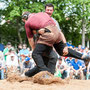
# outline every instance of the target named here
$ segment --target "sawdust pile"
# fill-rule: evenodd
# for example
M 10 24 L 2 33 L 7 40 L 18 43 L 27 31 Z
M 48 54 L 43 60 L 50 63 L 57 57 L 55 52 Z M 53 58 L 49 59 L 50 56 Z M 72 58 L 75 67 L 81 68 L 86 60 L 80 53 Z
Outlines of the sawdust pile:
M 12 82 L 20 82 L 27 81 L 31 81 L 32 79 L 33 78 L 26 77 L 22 77 L 14 73 L 12 75 L 8 76 L 7 81 Z
M 7 75 L 7 79 L 6 80 L 10 82 L 17 82 L 30 81 L 32 80 L 32 78 L 26 77 L 21 77 L 21 74 L 16 70 L 12 71 L 14 70 L 11 68 L 9 70 L 8 68 Z
M 30 81 L 34 82 L 35 83 L 42 84 L 46 85 L 45 84 L 57 83 L 64 84 L 69 83 L 69 79 L 65 80 L 64 78 L 64 80 L 58 77 L 56 77 L 47 71 L 43 71 L 38 73 L 32 77 L 25 77 L 27 76 L 21 77 L 20 74 L 17 72 L 13 72 L 9 71 L 7 78 L 7 81 L 12 82 L 17 82 Z
M 64 84 L 69 83 L 70 79 L 68 79 L 64 80 L 58 77 L 55 77 L 50 73 L 46 71 L 43 71 L 39 73 L 34 76 L 33 77 L 33 81 L 34 83 L 45 84 L 57 83 Z M 48 77 L 46 77 L 47 74 Z

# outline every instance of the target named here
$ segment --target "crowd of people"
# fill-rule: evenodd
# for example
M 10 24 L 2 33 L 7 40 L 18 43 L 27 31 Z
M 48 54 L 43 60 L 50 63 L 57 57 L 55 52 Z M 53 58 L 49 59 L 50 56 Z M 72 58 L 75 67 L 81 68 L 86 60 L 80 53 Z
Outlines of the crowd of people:
M 8 42 L 3 51 L 0 51 L 0 79 L 4 79 L 7 78 L 7 71 L 11 69 L 12 70 L 14 71 L 12 72 L 18 71 L 20 74 L 20 76 L 25 76 L 25 71 L 26 73 L 29 69 L 30 70 L 36 66 L 35 62 L 34 61 L 32 58 L 32 50 L 30 50 L 29 46 L 28 48 L 26 44 L 19 44 L 17 48 L 15 48 L 10 44 L 12 43 Z M 70 77 L 72 79 L 87 79 L 88 81 L 90 74 L 90 63 L 86 62 L 85 62 L 82 60 L 70 57 L 66 57 L 60 56 L 58 54 L 57 64 L 56 62 L 56 67 L 55 71 L 54 76 L 59 77 L 61 77 L 63 79 Z M 71 48 L 83 54 L 87 54 L 90 55 L 90 50 L 86 47 L 87 48 L 82 48 L 80 44 L 78 47 L 78 48 L 70 46 L 67 48 Z
M 62 57 L 61 55 L 60 59 L 59 57 L 56 65 L 56 71 L 55 76 L 60 77 L 64 78 L 62 79 L 69 77 L 72 79 L 75 79 L 73 78 L 78 79 L 83 79 L 81 80 L 86 79 L 88 80 L 90 75 L 90 62 L 85 61 L 85 63 L 83 60 L 70 57 Z M 78 47 L 74 47 L 70 46 L 68 47 L 71 48 L 85 55 L 88 54 L 86 55 L 90 55 L 90 50 L 86 47 L 87 48 L 82 48 L 81 44 L 80 46 L 79 44 Z
M 34 60 L 33 62 L 32 55 L 31 57 L 32 52 L 29 47 L 28 48 L 26 44 L 21 45 L 23 44 L 19 44 L 16 50 L 11 44 L 11 42 L 8 42 L 3 51 L 0 51 L 0 73 L 1 79 L 3 79 L 7 76 L 4 76 L 8 73 L 6 72 L 11 69 L 12 70 L 14 71 L 12 72 L 18 71 L 22 76 L 24 72 L 25 71 L 34 67 L 35 65 Z
M 78 48 L 73 47 L 75 48 L 69 47 L 67 46 L 65 37 L 60 28 L 58 23 L 52 16 L 54 10 L 54 6 L 50 3 L 45 5 L 45 12 L 33 13 L 28 12 L 28 11 L 23 13 L 22 16 L 22 20 L 25 24 L 26 35 L 27 37 L 32 50 L 31 52 L 30 48 L 25 44 L 19 44 L 17 49 L 16 49 L 12 46 L 10 42 L 8 42 L 3 51 L 4 52 L 0 51 L 0 65 L 1 71 L 0 69 L 1 75 L 1 79 L 5 79 L 4 78 L 5 71 L 7 74 L 8 69 L 13 69 L 13 73 L 14 72 L 17 70 L 18 70 L 21 76 L 26 76 L 30 77 L 41 71 L 47 71 L 56 76 L 56 77 L 67 78 L 67 77 L 74 78 L 78 78 L 83 79 L 85 75 L 86 77 L 87 75 L 87 80 L 89 77 L 89 67 L 90 65 L 88 64 L 90 60 L 90 54 L 88 48 L 82 49 L 80 45 L 79 46 Z M 46 73 L 46 77 L 48 77 L 47 75 Z

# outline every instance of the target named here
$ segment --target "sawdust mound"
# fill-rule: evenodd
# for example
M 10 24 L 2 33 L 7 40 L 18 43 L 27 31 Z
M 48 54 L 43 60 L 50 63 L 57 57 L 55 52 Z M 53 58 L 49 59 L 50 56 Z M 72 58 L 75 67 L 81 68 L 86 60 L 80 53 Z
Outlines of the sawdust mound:
M 21 77 L 21 75 L 18 71 L 14 69 L 14 70 L 13 72 L 13 68 L 9 68 L 7 72 L 7 79 L 6 80 L 10 82 L 20 82 L 27 81 L 31 81 L 32 79 L 28 77 Z
M 54 75 L 53 75 L 47 71 L 43 71 L 38 73 L 32 77 L 25 77 L 27 76 L 21 77 L 21 76 L 17 71 L 13 72 L 11 71 L 13 70 L 9 71 L 7 75 L 7 79 L 6 80 L 10 82 L 20 82 L 27 81 L 31 81 L 35 83 L 44 84 L 58 83 L 62 84 L 69 83 L 69 79 L 65 80 L 62 79 L 58 77 L 54 77 Z
M 64 80 L 59 77 L 53 77 L 55 76 L 50 73 L 46 71 L 41 71 L 43 72 L 37 73 L 37 74 L 33 76 L 33 81 L 34 83 L 45 84 L 57 83 L 64 84 L 69 83 L 69 79 Z M 48 77 L 46 77 L 47 74 Z
M 22 77 L 16 74 L 10 74 L 12 75 L 8 76 L 7 81 L 12 82 L 20 82 L 27 81 L 31 81 L 32 79 L 28 77 Z
M 10 74 L 12 75 L 8 75 L 7 80 L 8 81 L 12 82 L 19 81 L 20 81 L 21 78 L 19 78 L 21 77 L 15 74 Z
M 7 81 L 12 82 L 20 82 L 27 81 L 31 81 L 32 79 L 31 78 L 18 76 L 17 74 L 13 74 L 9 76 L 8 75 Z

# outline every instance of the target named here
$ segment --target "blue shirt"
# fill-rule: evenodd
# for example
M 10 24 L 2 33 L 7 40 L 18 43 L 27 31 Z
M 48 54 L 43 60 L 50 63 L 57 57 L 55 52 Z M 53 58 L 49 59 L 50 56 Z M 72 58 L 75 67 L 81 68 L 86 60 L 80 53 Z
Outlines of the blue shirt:
M 0 44 L 0 51 L 3 51 L 4 49 L 4 45 L 2 44 Z
M 76 63 L 74 58 L 71 62 L 71 67 L 72 65 L 74 69 L 77 70 L 78 70 L 81 65 L 82 67 L 82 63 L 79 59 Z
M 23 49 L 21 50 L 20 50 L 19 54 L 20 52 L 20 56 L 22 54 L 26 55 L 30 53 L 29 52 L 26 48 L 25 50 Z

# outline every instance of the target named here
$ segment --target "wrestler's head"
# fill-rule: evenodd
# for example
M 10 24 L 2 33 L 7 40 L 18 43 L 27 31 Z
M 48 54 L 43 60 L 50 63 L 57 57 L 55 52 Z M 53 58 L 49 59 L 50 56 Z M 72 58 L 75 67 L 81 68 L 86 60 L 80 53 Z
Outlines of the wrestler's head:
M 28 18 L 30 14 L 30 12 L 26 11 L 28 12 L 24 12 L 22 15 L 22 21 L 25 22 Z

